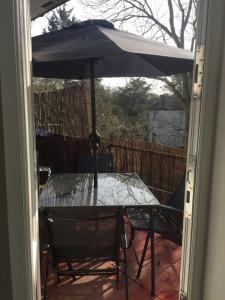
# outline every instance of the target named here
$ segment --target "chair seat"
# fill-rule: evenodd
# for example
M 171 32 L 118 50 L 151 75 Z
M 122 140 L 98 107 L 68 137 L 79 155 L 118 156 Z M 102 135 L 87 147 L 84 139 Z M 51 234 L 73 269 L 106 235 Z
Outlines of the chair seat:
M 140 214 L 137 216 L 131 216 L 130 219 L 131 224 L 134 230 L 148 231 L 150 227 L 150 220 L 149 215 L 148 215 L 144 213 L 141 216 Z M 154 231 L 155 232 L 161 234 L 163 234 L 170 233 L 171 229 L 168 225 L 165 220 L 162 216 L 155 216 L 153 225 Z

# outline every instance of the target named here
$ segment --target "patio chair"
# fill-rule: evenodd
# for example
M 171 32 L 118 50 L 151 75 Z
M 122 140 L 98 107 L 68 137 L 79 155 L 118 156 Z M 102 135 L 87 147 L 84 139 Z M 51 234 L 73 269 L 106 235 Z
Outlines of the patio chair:
M 130 239 L 129 246 L 133 248 L 135 256 L 139 266 L 137 274 L 137 278 L 139 278 L 142 270 L 145 257 L 149 241 L 150 239 L 151 241 L 151 295 L 154 296 L 155 294 L 155 278 L 154 243 L 154 233 L 161 234 L 164 238 L 176 243 L 181 244 L 182 242 L 182 232 L 183 218 L 184 202 L 185 182 L 185 178 L 183 178 L 172 195 L 167 205 L 151 206 L 147 208 L 134 208 L 128 209 L 128 216 L 130 220 L 131 226 L 131 235 Z M 139 263 L 133 242 L 135 235 L 135 231 L 143 231 L 147 232 L 146 238 L 140 262 Z
M 98 154 L 97 155 L 97 160 L 98 172 L 101 173 L 112 173 L 113 171 L 113 155 L 110 153 L 100 153 Z M 93 163 L 93 158 L 91 154 L 80 154 L 78 158 L 78 172 L 83 173 L 92 173 L 94 172 Z
M 39 239 L 40 259 L 40 271 L 42 275 L 43 256 L 43 252 L 46 251 L 48 255 L 48 246 L 49 248 L 46 231 L 45 221 L 43 217 L 43 209 L 41 208 L 39 208 Z M 48 167 L 43 166 L 39 166 L 38 169 L 38 194 L 40 195 L 41 192 L 45 186 L 46 183 L 51 174 L 51 169 Z
M 119 280 L 120 262 L 123 261 L 125 288 L 125 299 L 128 300 L 127 262 L 126 253 L 127 244 L 124 231 L 123 210 L 121 207 L 56 207 L 54 208 L 46 208 L 45 211 L 49 241 L 50 251 L 52 259 L 52 266 L 57 275 L 58 283 L 61 276 L 105 275 L 116 275 L 117 284 Z M 93 267 L 93 263 L 97 264 L 101 263 L 100 267 Z M 120 252 L 121 248 L 123 252 L 123 259 L 120 258 Z M 110 262 L 104 268 L 104 262 Z M 62 263 L 66 263 L 67 267 L 66 269 Z M 90 263 L 91 267 L 86 265 Z
M 43 166 L 39 166 L 38 171 L 38 182 L 39 188 L 40 190 L 47 181 L 51 174 L 51 169 L 49 167 Z

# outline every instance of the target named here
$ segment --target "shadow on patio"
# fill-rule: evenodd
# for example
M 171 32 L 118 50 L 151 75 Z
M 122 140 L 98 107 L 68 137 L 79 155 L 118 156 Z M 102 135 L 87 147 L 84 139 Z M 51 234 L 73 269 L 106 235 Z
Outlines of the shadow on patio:
M 180 264 L 181 260 L 181 247 L 157 235 L 155 239 L 156 275 L 156 295 L 153 299 L 150 295 L 150 250 L 149 248 L 142 271 L 140 279 L 136 279 L 136 275 L 138 267 L 131 248 L 128 251 L 129 300 L 147 300 L 151 299 L 160 300 L 178 300 Z M 88 276 L 78 277 L 74 282 L 72 278 L 61 278 L 59 284 L 57 284 L 56 276 L 50 268 L 47 286 L 47 299 L 52 300 L 106 300 L 124 300 L 124 292 L 123 275 L 121 272 L 119 285 L 117 285 L 115 276 L 108 277 L 106 276 Z M 140 257 L 141 255 L 145 238 L 145 234 L 140 232 L 136 234 L 135 247 Z

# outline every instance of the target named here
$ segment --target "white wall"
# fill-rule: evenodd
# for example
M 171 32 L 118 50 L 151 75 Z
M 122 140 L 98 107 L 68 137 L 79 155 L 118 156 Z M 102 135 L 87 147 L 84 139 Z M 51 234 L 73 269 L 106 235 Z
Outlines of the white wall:
M 169 146 L 176 147 L 181 147 L 182 145 L 184 131 L 185 125 L 185 112 L 182 110 L 159 110 L 157 111 L 150 111 L 149 121 L 150 131 L 149 139 L 151 142 L 155 142 L 161 144 L 165 144 Z M 155 133 L 156 135 L 156 141 L 152 140 L 154 139 L 153 134 Z

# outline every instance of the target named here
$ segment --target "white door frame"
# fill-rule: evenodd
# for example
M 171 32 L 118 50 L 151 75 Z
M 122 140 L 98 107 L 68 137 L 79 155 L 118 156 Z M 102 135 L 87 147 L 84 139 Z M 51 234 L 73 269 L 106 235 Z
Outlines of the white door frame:
M 1 229 L 4 233 L 5 243 L 1 243 L 0 250 L 1 254 L 10 254 L 5 258 L 1 255 L 4 265 L 0 269 L 0 298 L 6 300 L 10 299 L 17 300 L 33 300 L 40 299 L 39 270 L 38 258 L 39 256 L 38 246 L 37 205 L 37 192 L 35 178 L 35 161 L 36 161 L 34 136 L 32 95 L 31 88 L 31 63 L 32 59 L 31 52 L 30 21 L 30 15 L 29 0 L 8 0 L 6 1 L 1 1 L 0 18 L 1 22 L 0 31 L 1 40 L 0 55 L 0 134 L 1 179 L 0 182 L 1 192 L 0 211 L 2 212 L 1 219 Z M 4 272 L 7 276 L 7 286 L 4 277 Z
M 223 179 L 225 174 L 222 175 L 221 171 L 215 164 L 217 157 L 215 156 L 217 143 L 221 140 L 221 136 L 217 135 L 218 127 L 218 122 L 217 118 L 220 111 L 220 96 L 221 88 L 224 83 L 222 75 L 222 63 L 225 57 L 224 51 L 225 25 L 225 2 L 222 0 L 200 0 L 199 7 L 199 24 L 197 42 L 197 46 L 203 46 L 204 52 L 204 68 L 202 92 L 197 98 L 192 100 L 187 172 L 190 168 L 192 172 L 191 184 L 187 183 L 187 188 L 191 193 L 190 204 L 185 203 L 184 234 L 181 279 L 181 283 L 180 287 L 181 291 L 180 299 L 197 300 L 213 300 L 213 294 L 216 299 L 223 299 L 222 289 L 215 287 L 221 276 L 225 277 L 223 259 L 219 257 L 221 269 L 217 268 L 218 274 L 214 274 L 214 285 L 210 280 L 211 276 L 210 269 L 206 267 L 209 260 L 217 259 L 211 248 L 217 249 L 220 254 L 220 248 L 225 238 L 217 239 L 217 244 L 213 244 L 209 242 L 210 238 L 211 226 L 216 227 L 209 221 L 219 215 L 219 211 L 211 208 L 215 200 L 215 183 L 217 188 L 218 200 L 224 201 L 223 189 L 225 184 L 221 182 L 220 187 L 212 178 L 220 173 Z M 221 164 L 225 157 L 225 150 L 224 154 L 220 153 Z M 220 233 L 215 231 L 211 235 L 217 236 Z M 213 288 L 214 294 L 208 292 Z M 221 120 L 221 125 L 225 116 L 225 111 L 224 116 Z M 223 211 L 225 211 L 225 203 Z

